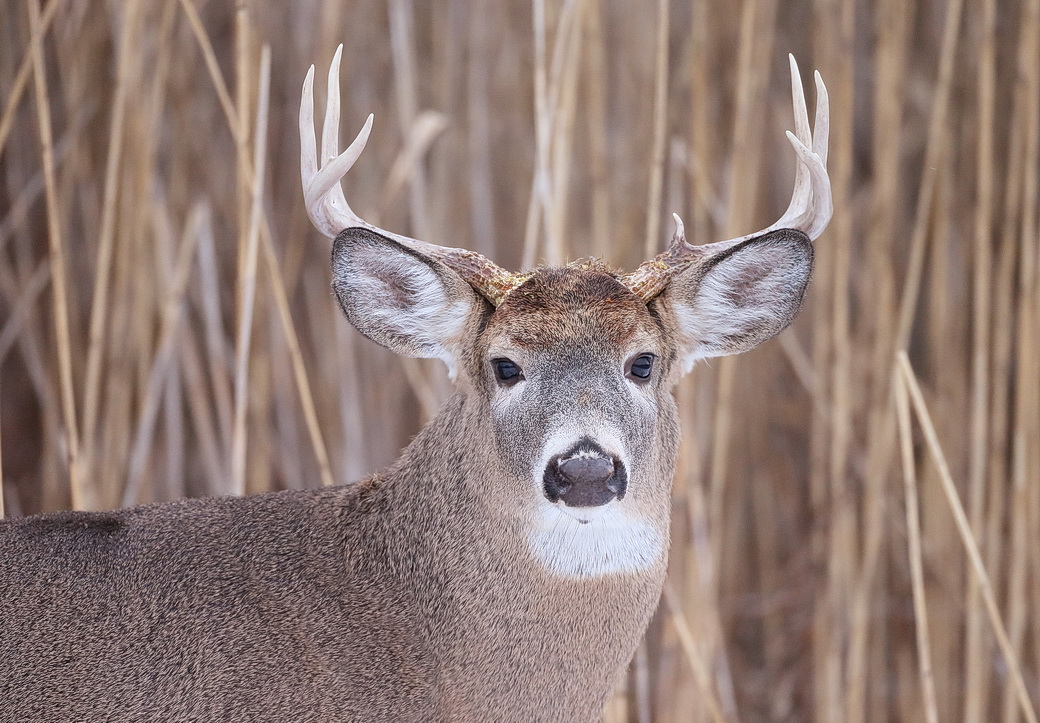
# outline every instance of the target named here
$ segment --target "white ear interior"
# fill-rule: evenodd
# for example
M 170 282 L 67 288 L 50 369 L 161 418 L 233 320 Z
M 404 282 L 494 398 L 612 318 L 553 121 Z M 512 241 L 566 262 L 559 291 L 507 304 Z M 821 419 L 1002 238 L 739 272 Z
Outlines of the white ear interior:
M 706 268 L 691 269 L 677 276 L 666 291 L 680 337 L 686 372 L 699 359 L 744 352 L 773 337 L 789 325 L 799 310 L 812 269 L 812 248 L 804 234 L 784 230 L 746 242 L 717 259 L 708 261 Z
M 477 300 L 471 288 L 447 268 L 374 233 L 353 228 L 336 239 L 333 255 L 334 288 L 344 312 L 362 334 L 397 353 L 414 357 L 439 358 L 445 362 L 453 379 L 456 372 L 455 346 L 463 337 L 468 316 Z

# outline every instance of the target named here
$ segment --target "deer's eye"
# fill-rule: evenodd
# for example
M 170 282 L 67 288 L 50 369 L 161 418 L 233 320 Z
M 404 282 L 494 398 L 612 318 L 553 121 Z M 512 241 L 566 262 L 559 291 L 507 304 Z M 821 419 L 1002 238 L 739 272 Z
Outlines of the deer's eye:
M 648 380 L 651 374 L 655 357 L 651 354 L 643 354 L 636 357 L 631 361 L 627 372 L 627 376 L 635 381 L 640 382 Z
M 502 386 L 512 386 L 520 381 L 524 378 L 521 368 L 514 362 L 506 358 L 492 359 L 492 365 L 494 369 L 496 378 Z

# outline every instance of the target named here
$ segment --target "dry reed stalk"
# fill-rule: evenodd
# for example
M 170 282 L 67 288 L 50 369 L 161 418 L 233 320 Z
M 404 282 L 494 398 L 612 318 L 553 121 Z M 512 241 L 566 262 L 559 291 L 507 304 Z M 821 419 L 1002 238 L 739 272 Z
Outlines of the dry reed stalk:
M 121 504 L 124 508 L 137 504 L 144 479 L 144 473 L 153 449 L 152 440 L 162 401 L 162 397 L 169 379 L 177 373 L 176 367 L 170 368 L 175 360 L 176 347 L 180 339 L 185 295 L 193 258 L 195 256 L 203 218 L 200 206 L 196 206 L 191 213 L 179 243 L 172 280 L 167 291 L 161 317 L 161 327 L 155 352 L 144 393 L 144 400 L 134 427 L 133 442 Z M 163 232 L 157 230 L 156 236 L 164 236 Z
M 1037 719 L 1028 695 L 1019 662 L 1012 649 L 1000 612 L 994 591 L 954 483 L 940 443 L 915 375 L 905 352 L 901 351 L 897 354 L 897 366 L 910 397 L 915 415 L 924 435 L 941 483 L 943 491 L 951 510 L 963 545 L 971 561 L 992 626 L 1009 672 L 1009 676 L 1021 709 L 1029 723 L 1036 723 Z
M 228 476 L 224 461 L 229 458 L 224 450 L 218 447 L 218 442 L 221 438 L 214 421 L 204 371 L 204 365 L 201 359 L 196 338 L 190 327 L 186 325 L 179 345 L 180 359 L 180 366 L 184 379 L 185 395 L 192 423 L 200 449 L 200 456 L 203 464 L 208 472 L 208 489 L 217 492 Z
M 47 504 L 67 505 L 68 484 L 61 476 L 57 460 L 65 456 L 68 450 L 59 443 L 64 435 L 62 431 L 60 393 L 55 391 L 51 372 L 46 368 L 45 357 L 41 350 L 49 333 L 45 328 L 30 325 L 23 328 L 23 333 L 17 337 L 18 350 L 38 402 L 42 418 L 43 444 L 41 470 L 41 498 Z M 6 264 L 0 264 L 0 286 L 9 301 L 20 298 L 36 272 L 37 262 L 30 257 L 29 239 L 25 224 L 31 203 L 45 190 L 45 172 L 41 169 L 33 171 L 32 180 L 20 188 L 17 199 L 4 218 L 2 245 L 14 236 L 15 271 Z M 82 129 L 86 113 L 80 108 L 73 116 L 60 140 L 54 147 L 54 173 L 67 159 L 74 139 Z M 32 62 L 34 47 L 27 43 L 24 57 Z M 21 507 L 15 495 L 9 507 L 17 514 Z M 3 166 L 11 177 L 17 167 L 15 163 L 9 163 Z M 16 149 L 12 148 L 7 151 L 9 157 L 16 153 Z M 25 138 L 25 144 L 31 144 L 32 140 Z M 53 354 L 47 354 L 46 358 L 53 358 Z
M 671 613 L 671 619 L 676 629 L 683 649 L 694 676 L 703 704 L 708 710 L 711 720 L 717 723 L 725 723 L 728 719 L 722 712 L 722 708 L 712 682 L 712 675 L 709 665 L 698 648 L 697 642 L 691 632 L 680 605 L 676 599 L 674 591 L 666 584 L 663 593 L 663 597 Z
M 251 86 L 253 77 L 252 34 L 252 19 L 246 2 L 236 1 L 233 38 L 234 46 L 234 106 L 237 110 L 239 132 L 233 134 L 236 146 L 236 162 L 238 181 L 235 187 L 237 194 L 238 264 L 238 276 L 236 280 L 237 298 L 242 298 L 248 265 L 251 201 L 250 191 L 255 181 L 249 170 L 250 149 L 249 144 L 250 127 L 249 111 L 251 107 Z
M 1004 207 L 1000 224 L 997 266 L 994 284 L 994 319 L 1006 322 L 994 325 L 992 373 L 994 394 L 990 424 L 991 448 L 1002 452 L 990 455 L 988 479 L 1003 481 L 1009 479 L 1006 450 L 1011 447 L 1016 432 L 1011 422 L 1013 415 L 1013 399 L 1009 399 L 1008 391 L 1013 388 L 1015 325 L 1009 321 L 1015 318 L 1019 300 L 1013 295 L 1016 284 L 1017 244 L 1013 241 L 1020 232 L 1019 224 L 1023 211 L 1022 175 L 1029 172 L 1025 164 L 1025 129 L 1028 124 L 1027 93 L 1014 93 L 1012 110 L 1008 120 L 1009 136 L 1005 169 Z M 1008 555 L 1002 545 L 1005 540 L 1005 521 L 1007 502 L 1006 484 L 989 484 L 985 533 L 992 544 L 982 551 L 995 588 L 1000 590 L 1002 580 L 1006 575 L 1002 564 Z M 1019 51 L 1016 72 L 1018 77 L 1025 77 L 1030 71 L 1028 54 Z M 1024 36 L 1029 30 L 1026 22 L 1018 22 L 1020 51 L 1025 48 Z
M 231 459 L 233 419 L 233 393 L 231 387 L 229 371 L 230 354 L 224 332 L 222 306 L 218 277 L 218 266 L 215 253 L 211 214 L 208 205 L 203 207 L 198 250 L 199 281 L 200 293 L 197 304 L 203 322 L 206 346 L 206 358 L 209 369 L 209 380 L 213 394 L 212 404 L 216 407 L 217 430 L 226 461 Z M 230 469 L 224 471 L 222 478 L 230 479 Z
M 493 253 L 496 234 L 496 219 L 493 189 L 493 172 L 491 155 L 492 115 L 489 101 L 493 38 L 485 29 L 486 18 L 475 12 L 466 21 L 467 46 L 465 69 L 466 84 L 465 91 L 466 120 L 465 131 L 471 183 L 468 189 L 472 249 L 485 255 Z M 456 44 L 449 38 L 445 44 L 453 48 Z M 446 180 L 438 185 L 447 189 L 449 185 Z
M 545 0 L 532 0 L 534 40 L 534 94 L 535 118 L 536 160 L 528 209 L 521 266 L 525 268 L 533 266 L 537 258 L 538 229 L 545 200 L 549 195 L 545 187 L 548 183 L 549 122 L 548 113 L 546 59 L 546 37 Z
M 184 418 L 179 405 L 183 395 L 181 383 L 182 377 L 179 373 L 168 375 L 163 404 L 164 414 L 163 422 L 165 431 L 165 488 L 163 492 L 165 499 L 176 500 L 186 496 L 185 473 L 185 456 L 186 447 Z M 178 355 L 172 364 L 178 367 L 180 359 Z
M 653 111 L 653 137 L 649 173 L 648 194 L 646 212 L 646 229 L 643 248 L 644 258 L 651 259 L 657 252 L 661 245 L 660 226 L 662 191 L 664 176 L 665 146 L 668 116 L 667 102 L 668 98 L 669 0 L 659 0 L 657 10 Z
M 297 386 L 313 451 L 319 464 L 319 473 L 324 487 L 334 483 L 326 445 L 321 432 L 298 337 L 289 307 L 288 299 L 279 270 L 268 221 L 258 200 L 254 200 L 253 213 L 258 214 L 256 218 L 265 261 L 272 281 L 271 287 L 293 369 L 293 377 Z M 209 243 L 199 247 L 209 251 L 203 255 L 207 262 L 202 267 L 209 291 L 209 300 L 206 305 L 211 353 L 217 363 L 211 370 L 215 387 L 218 391 L 218 408 L 222 410 L 222 427 L 227 435 L 225 447 L 230 452 L 234 447 L 231 417 L 227 374 L 220 363 L 224 357 L 223 336 L 220 330 L 219 297 L 212 258 L 212 234 L 208 233 L 206 238 Z M 244 168 L 253 185 L 259 183 L 255 174 L 263 172 L 263 166 L 253 162 Z M 223 79 L 218 75 L 214 80 L 215 86 L 219 87 Z M 209 46 L 208 37 L 204 35 L 205 46 Z
M 266 315 L 266 331 L 269 342 L 267 349 L 270 359 L 269 368 L 270 386 L 267 415 L 274 418 L 268 421 L 269 427 L 270 445 L 263 459 L 270 467 L 270 478 L 267 489 L 282 486 L 275 480 L 306 480 L 307 476 L 304 469 L 300 441 L 300 425 L 292 390 L 293 386 L 287 349 L 281 342 L 278 321 L 274 316 Z
M 448 119 L 442 114 L 432 111 L 422 111 L 415 115 L 404 131 L 404 142 L 388 174 L 380 192 L 379 218 L 391 210 L 404 187 L 413 183 L 422 171 L 422 161 L 434 142 L 448 126 Z M 423 211 L 422 217 L 429 216 Z
M 939 723 L 932 669 L 924 575 L 915 465 L 909 404 L 906 387 L 898 377 L 899 371 L 893 367 L 897 419 L 900 435 L 908 541 L 909 564 L 911 575 L 919 674 L 923 701 L 928 723 Z
M 414 125 L 419 114 L 418 84 L 416 78 L 416 65 L 414 47 L 414 11 L 410 0 L 389 0 L 390 38 L 393 61 L 395 94 L 399 129 L 403 138 L 408 139 L 415 134 Z M 416 236 L 423 239 L 433 239 L 427 211 L 426 177 L 422 156 L 417 154 L 410 158 L 413 162 L 409 179 L 410 220 Z
M 564 263 L 571 253 L 565 238 L 573 130 L 576 104 L 577 72 L 580 66 L 582 18 L 589 0 L 565 0 L 556 22 L 547 90 L 547 127 L 548 146 L 546 164 L 548 184 L 540 187 L 547 193 L 540 212 L 545 230 L 545 236 L 542 256 L 545 263 L 555 266 Z
M 1032 413 L 1030 427 L 1026 431 L 1028 448 L 1031 452 L 1031 461 L 1026 477 L 1031 480 L 1040 479 L 1040 455 L 1037 450 L 1040 449 L 1040 393 L 1033 386 Z M 1029 527 L 1029 549 L 1034 551 L 1040 549 L 1040 485 L 1033 483 L 1027 485 L 1027 496 L 1026 511 Z M 1030 622 L 1033 639 L 1033 660 L 1034 670 L 1040 659 L 1040 637 L 1037 633 L 1039 620 L 1037 614 L 1040 609 L 1040 576 L 1034 568 L 1031 575 L 1032 583 L 1030 592 L 1031 600 L 1029 607 L 1031 614 Z M 1040 368 L 1040 335 L 1036 330 L 1036 325 L 1040 323 L 1037 310 L 1040 306 L 1040 280 L 1034 279 L 1033 294 L 1032 300 L 1024 299 L 1031 304 L 1034 321 L 1032 343 L 1032 369 Z
M 263 352 L 259 342 L 255 347 L 251 340 L 254 333 L 252 321 L 262 309 L 264 298 L 256 295 L 256 271 L 258 247 L 253 248 L 250 223 L 251 191 L 258 178 L 250 173 L 250 133 L 251 85 L 254 75 L 251 36 L 253 32 L 251 10 L 244 2 L 236 2 L 233 17 L 231 44 L 233 63 L 229 75 L 233 82 L 233 98 L 239 126 L 233 137 L 235 145 L 235 198 L 234 215 L 236 219 L 235 306 L 236 351 L 234 376 L 235 406 L 230 467 L 232 494 L 245 494 L 255 469 L 247 441 L 252 413 L 256 414 L 266 397 L 260 368 L 263 363 Z M 258 450 L 265 447 L 254 433 L 254 445 Z M 252 388 L 245 390 L 251 374 Z
M 246 489 L 246 411 L 249 391 L 248 386 L 251 337 L 256 287 L 256 277 L 261 221 L 263 182 L 266 164 L 266 136 L 269 107 L 270 65 L 270 48 L 266 44 L 261 52 L 259 77 L 260 81 L 254 140 L 254 154 L 251 183 L 251 209 L 246 237 L 245 251 L 239 276 L 241 291 L 239 310 L 239 323 L 236 342 L 235 394 L 235 412 L 232 439 L 231 475 L 233 494 L 243 494 Z M 246 116 L 244 108 L 240 108 L 242 117 Z
M 697 647 L 704 661 L 713 661 L 716 692 L 721 709 L 730 718 L 737 716 L 733 680 L 730 673 L 732 666 L 725 645 L 726 634 L 718 587 L 723 571 L 716 569 L 713 562 L 718 541 L 712 538 L 719 534 L 711 530 L 709 518 L 709 505 L 699 480 L 686 486 L 687 495 L 686 514 L 688 519 L 687 534 L 681 549 L 685 550 L 687 561 L 683 571 L 686 584 L 683 590 L 683 619 L 694 623 L 691 631 L 698 643 Z M 685 449 L 692 449 L 690 456 L 701 460 L 706 455 L 694 445 L 686 444 Z M 691 470 L 700 469 L 691 459 L 684 467 Z M 688 385 L 688 399 L 696 389 L 693 385 Z M 703 410 L 702 415 L 705 419 L 710 418 L 709 410 Z M 677 640 L 680 647 L 686 644 Z
M 15 112 L 18 107 L 29 78 L 29 74 L 33 67 L 33 56 L 34 48 L 42 42 L 58 9 L 63 5 L 64 0 L 53 0 L 47 6 L 40 17 L 38 25 L 31 33 L 26 50 L 5 103 L 3 113 L 0 117 L 0 153 L 2 153 L 14 122 Z
M 958 49 L 963 0 L 951 0 L 947 7 L 942 34 L 938 76 L 929 125 L 921 180 L 917 197 L 918 201 L 912 227 L 906 279 L 901 297 L 895 342 L 897 350 L 906 348 L 915 314 L 919 294 L 933 205 L 940 171 L 944 166 L 943 161 L 947 154 L 947 120 L 954 65 Z
M 990 370 L 992 252 L 991 247 L 994 195 L 994 154 L 996 61 L 995 56 L 996 0 L 983 0 L 981 19 L 981 47 L 978 65 L 978 148 L 976 156 L 976 198 L 973 256 L 973 305 L 972 310 L 973 338 L 971 380 L 971 434 L 968 508 L 973 532 L 985 551 L 997 542 L 984 536 L 985 489 L 989 456 Z M 969 586 L 967 599 L 964 665 L 965 695 L 963 714 L 965 723 L 982 723 L 989 680 L 989 667 L 985 663 L 985 650 L 981 633 L 983 622 L 977 587 L 966 569 Z
M 850 695 L 850 703 L 862 716 L 865 693 L 862 676 L 867 634 L 867 613 L 880 542 L 880 530 L 883 523 L 882 488 L 889 463 L 890 435 L 886 435 L 886 413 L 890 409 L 887 382 L 891 366 L 893 327 L 896 314 L 895 281 L 891 261 L 902 218 L 901 205 L 905 192 L 900 186 L 903 133 L 902 120 L 908 34 L 912 4 L 889 0 L 878 7 L 871 157 L 874 176 L 867 233 L 867 264 L 870 283 L 868 308 L 873 320 L 872 337 L 862 352 L 870 356 L 870 366 L 859 373 L 857 381 L 870 386 L 866 406 L 859 411 L 867 420 L 865 488 L 863 510 L 866 542 L 860 540 L 851 485 L 842 485 L 836 499 L 841 500 L 831 535 L 832 555 L 828 575 L 832 612 L 841 621 L 832 651 L 837 655 L 844 638 L 852 640 L 841 660 L 831 662 L 840 671 L 829 681 L 832 705 L 845 680 L 859 679 L 857 690 Z M 827 719 L 840 720 L 846 712 L 830 707 L 826 712 Z M 846 470 L 841 468 L 833 482 L 837 486 Z M 856 672 L 851 671 L 854 659 L 859 667 Z
M 561 36 L 560 68 L 553 81 L 556 114 L 554 118 L 551 159 L 553 186 L 552 212 L 547 219 L 552 230 L 546 240 L 556 242 L 546 248 L 546 261 L 551 264 L 561 264 L 575 255 L 573 245 L 564 242 L 568 238 L 567 229 L 575 120 L 578 94 L 578 72 L 581 67 L 584 18 L 590 4 L 589 0 L 576 0 L 570 21 L 559 31 L 567 34 Z
M 1040 72 L 1040 2 L 1029 0 L 1024 6 L 1019 54 L 1021 73 L 1018 90 L 1027 114 L 1023 122 L 1025 143 L 1023 174 L 1021 185 L 1023 202 L 1018 237 L 1019 269 L 1017 291 L 1017 304 L 1015 384 L 1016 396 L 1013 408 L 1011 534 L 1012 538 L 1008 576 L 1008 631 L 1013 653 L 1016 657 L 1022 649 L 1027 628 L 1027 577 L 1032 569 L 1035 577 L 1035 548 L 1030 547 L 1030 489 L 1040 478 L 1038 473 L 1036 420 L 1040 415 L 1040 394 L 1037 390 L 1036 380 L 1039 367 L 1037 323 L 1040 319 L 1035 304 L 1040 254 L 1037 250 L 1039 221 L 1037 217 L 1040 191 L 1036 173 L 1040 160 Z M 1012 689 L 1005 687 L 1003 699 L 1004 722 L 1011 723 L 1019 719 Z
M 227 119 L 229 128 L 236 142 L 241 142 L 243 127 L 239 120 L 239 116 L 223 78 L 214 50 L 200 18 L 191 0 L 181 0 L 181 4 L 193 33 L 198 43 L 211 79 L 213 80 L 218 99 Z
M 47 211 L 47 223 L 52 275 L 52 289 L 61 399 L 67 446 L 67 461 L 73 507 L 79 509 L 92 503 L 89 492 L 80 476 L 79 439 L 72 374 L 65 252 L 60 222 L 54 166 L 51 117 L 42 44 L 43 35 L 38 0 L 33 0 L 28 4 L 31 32 L 36 40 L 32 45 L 38 128 L 42 149 Z
M 155 279 L 151 296 L 153 305 L 148 314 L 137 312 L 142 324 L 148 324 L 154 335 L 150 340 L 155 346 L 140 347 L 135 357 L 141 362 L 145 383 L 151 385 L 153 351 L 161 341 L 161 327 L 170 293 L 177 278 L 170 273 L 176 269 L 178 235 L 174 230 L 175 222 L 170 195 L 179 191 L 175 184 L 156 183 L 154 179 L 163 175 L 158 170 L 164 112 L 168 95 L 174 21 L 179 13 L 176 3 L 163 4 L 159 18 L 149 17 L 146 21 L 154 33 L 154 45 L 138 49 L 137 54 L 144 57 L 149 50 L 155 54 L 152 62 L 131 65 L 128 72 L 134 73 L 128 81 L 137 94 L 130 97 L 128 105 L 137 111 L 129 115 L 129 146 L 122 154 L 130 161 L 122 174 L 135 180 L 132 186 L 124 190 L 123 197 L 149 197 L 150 204 L 124 204 L 126 219 L 118 221 L 123 234 L 135 238 L 151 237 Z M 179 400 L 181 373 L 179 367 L 180 355 L 173 354 L 163 364 L 166 369 L 159 393 L 163 398 L 158 407 L 164 413 L 160 430 L 163 442 L 156 445 L 151 485 L 156 499 L 177 499 L 185 495 L 182 409 Z M 123 491 L 119 483 L 128 478 L 127 469 L 122 469 L 112 477 L 104 496 L 114 504 Z M 138 405 L 128 422 L 141 419 L 148 397 L 137 396 Z M 127 428 L 128 468 L 133 454 L 134 431 Z M 187 221 L 194 221 L 198 212 L 193 208 L 186 213 Z M 178 322 L 176 336 L 181 337 L 185 326 Z M 145 66 L 153 70 L 145 82 Z M 114 377 L 109 382 L 109 388 L 119 383 Z M 135 37 L 140 40 L 141 33 L 138 26 Z M 182 302 L 187 291 L 181 291 Z
M 327 449 L 321 429 L 299 339 L 291 315 L 288 298 L 280 276 L 269 226 L 265 223 L 261 228 L 262 247 L 267 268 L 271 277 L 271 287 L 282 330 L 288 349 L 294 379 L 297 387 L 312 448 L 319 465 L 319 473 L 323 487 L 335 484 Z
M 353 333 L 343 324 L 337 324 L 335 328 L 337 357 L 342 370 L 337 407 L 341 427 L 343 431 L 341 437 L 340 468 L 346 480 L 357 480 L 369 471 L 371 462 L 362 434 L 351 434 L 353 426 L 361 416 L 362 402 L 357 370 L 358 351 Z
M 1027 560 L 1035 560 L 1036 550 L 1028 550 L 1028 535 L 1026 515 L 1018 511 L 1024 511 L 1028 503 L 1027 486 L 1023 482 L 1025 461 L 1021 455 L 1016 455 L 1013 470 L 1014 478 L 1011 498 L 1012 510 L 1010 525 L 1011 540 L 1006 553 L 1009 558 L 1005 616 L 1010 654 L 1017 661 L 1022 654 L 1026 626 L 1026 580 L 1028 576 Z M 1017 723 L 1019 719 L 1019 705 L 1016 699 L 1018 692 L 1015 685 L 1003 687 L 1001 705 L 1003 723 Z
M 715 146 L 714 125 L 710 110 L 709 100 L 711 91 L 711 61 L 715 53 L 710 43 L 709 22 L 707 3 L 696 3 L 692 9 L 689 48 L 688 77 L 690 101 L 689 116 L 689 141 L 690 157 L 689 162 L 690 188 L 686 226 L 689 241 L 694 244 L 706 242 L 711 236 L 713 228 L 719 227 L 722 223 L 716 223 L 717 209 L 722 205 L 718 203 L 712 170 L 713 152 Z
M 923 327 L 920 336 L 932 352 L 921 364 L 930 363 L 930 377 L 934 390 L 934 410 L 944 419 L 968 419 L 970 403 L 961 381 L 968 372 L 965 354 L 952 355 L 943 353 L 944 345 L 955 344 L 958 349 L 968 349 L 968 338 L 959 336 L 965 328 L 949 312 L 951 292 L 951 238 L 959 231 L 951 226 L 951 218 L 960 199 L 955 200 L 956 185 L 950 173 L 938 177 L 923 282 L 929 293 L 922 296 L 918 316 Z M 963 601 L 955 595 L 942 595 L 930 600 L 930 614 L 934 630 L 931 640 L 933 677 L 938 691 L 939 714 L 942 719 L 954 718 L 960 706 L 953 692 L 958 691 L 960 670 L 959 657 L 963 643 L 961 631 L 952 624 L 963 616 Z M 950 562 L 949 569 L 938 574 L 940 586 L 963 590 L 969 578 L 961 577 L 963 555 L 950 517 L 945 512 L 938 485 L 929 483 L 930 470 L 925 472 L 922 526 L 929 531 L 931 555 Z M 958 454 L 951 459 L 954 466 L 959 472 L 967 461 L 965 455 Z M 966 435 L 959 430 L 957 452 L 966 451 Z M 884 672 L 876 669 L 869 673 L 872 680 L 879 680 Z M 955 141 L 953 129 L 947 129 L 947 146 Z M 939 430 L 945 437 L 951 430 L 943 425 Z M 878 575 L 884 575 L 888 567 L 880 566 Z M 886 587 L 885 581 L 878 580 L 879 590 Z
M 607 132 L 606 60 L 604 46 L 602 18 L 602 0 L 589 0 L 589 5 L 584 14 L 587 39 L 584 45 L 587 49 L 584 85 L 587 95 L 585 106 L 589 149 L 589 162 L 592 228 L 592 255 L 598 258 L 605 258 L 610 253 L 611 223 L 611 212 L 609 190 L 607 180 L 609 166 Z
M 174 500 L 183 498 L 185 494 L 184 473 L 184 426 L 180 401 L 181 395 L 180 383 L 182 376 L 179 366 L 180 355 L 174 353 L 169 361 L 158 394 L 161 398 L 157 405 L 162 416 L 158 428 L 155 461 L 156 470 L 152 482 L 155 497 L 162 500 Z M 170 280 L 161 274 L 177 268 L 177 252 L 173 222 L 170 215 L 169 201 L 160 193 L 152 215 L 152 222 L 156 243 L 156 257 L 157 292 L 164 300 L 169 298 L 170 291 L 177 280 L 176 275 Z M 182 316 L 188 275 L 185 271 L 185 289 L 179 293 L 178 317 Z M 149 175 L 155 172 L 150 162 L 152 155 L 147 149 L 141 156 L 147 160 Z M 145 138 L 143 145 L 150 148 L 151 135 Z M 179 317 L 176 331 L 183 331 L 183 325 Z M 190 255 L 185 262 L 186 267 L 191 263 Z M 157 340 L 161 342 L 161 332 Z
M 140 1 L 131 0 L 123 6 L 122 27 L 117 53 L 116 85 L 112 101 L 112 118 L 107 146 L 101 221 L 97 251 L 97 265 L 91 304 L 83 405 L 84 472 L 91 473 L 93 453 L 96 447 L 95 434 L 101 387 L 101 378 L 107 322 L 110 317 L 109 292 L 113 251 L 115 243 L 116 205 L 122 152 L 130 63 L 140 56 L 132 50 L 139 20 Z
M 815 404 L 812 433 L 812 471 L 811 506 L 819 520 L 834 515 L 830 532 L 822 524 L 814 536 L 813 553 L 817 565 L 839 574 L 827 575 L 824 591 L 813 610 L 812 668 L 818 681 L 814 710 L 821 721 L 826 714 L 837 715 L 840 687 L 842 639 L 838 619 L 847 594 L 849 580 L 841 571 L 854 534 L 856 510 L 848 500 L 850 446 L 852 435 L 852 356 L 849 300 L 852 269 L 851 252 L 855 225 L 852 132 L 841 130 L 841 119 L 851 119 L 855 91 L 851 52 L 854 38 L 855 16 L 852 0 L 817 1 L 815 26 L 829 30 L 816 36 L 820 57 L 815 65 L 825 69 L 830 92 L 831 113 L 837 122 L 829 147 L 828 165 L 837 212 L 829 227 L 825 242 L 818 255 L 825 273 L 817 278 L 817 298 L 828 302 L 818 304 L 816 313 L 830 324 L 813 327 L 814 361 L 825 389 L 818 392 L 826 399 L 826 410 L 822 415 Z

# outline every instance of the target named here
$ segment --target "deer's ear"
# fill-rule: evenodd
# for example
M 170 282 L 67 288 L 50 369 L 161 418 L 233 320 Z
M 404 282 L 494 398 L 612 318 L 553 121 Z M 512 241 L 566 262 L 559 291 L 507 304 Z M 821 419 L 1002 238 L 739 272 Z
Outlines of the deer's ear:
M 813 248 L 807 236 L 799 231 L 783 229 L 748 240 L 685 270 L 676 276 L 654 302 L 662 315 L 669 319 L 680 342 L 680 356 L 687 372 L 697 359 L 735 354 L 746 351 L 773 337 L 789 325 L 800 308 L 813 266 Z
M 364 335 L 382 346 L 405 356 L 442 359 L 447 365 L 451 376 L 455 375 L 457 346 L 464 338 L 473 313 L 487 304 L 461 277 L 441 263 L 380 234 L 361 228 L 350 228 L 340 233 L 335 240 L 332 253 L 333 287 L 343 311 L 354 326 Z

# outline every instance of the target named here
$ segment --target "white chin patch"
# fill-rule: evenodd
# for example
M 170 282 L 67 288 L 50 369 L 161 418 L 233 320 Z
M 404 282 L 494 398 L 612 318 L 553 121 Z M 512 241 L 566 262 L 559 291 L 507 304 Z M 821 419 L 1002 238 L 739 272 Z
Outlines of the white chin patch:
M 651 567 L 659 561 L 664 551 L 664 542 L 660 532 L 647 522 L 630 516 L 614 502 L 595 508 L 571 508 L 546 501 L 539 505 L 529 536 L 529 546 L 532 553 L 552 574 L 573 578 L 590 578 L 616 574 L 634 573 Z

